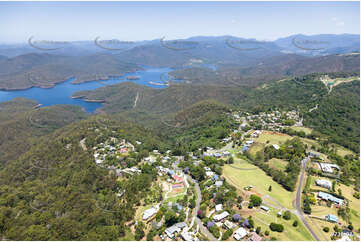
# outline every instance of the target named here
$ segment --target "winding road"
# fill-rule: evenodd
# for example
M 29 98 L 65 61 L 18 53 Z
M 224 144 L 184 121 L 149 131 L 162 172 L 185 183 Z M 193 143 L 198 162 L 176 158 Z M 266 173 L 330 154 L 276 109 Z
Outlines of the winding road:
M 204 234 L 212 241 L 217 241 L 218 239 L 213 236 L 209 231 L 203 224 L 201 220 L 197 217 L 197 213 L 200 207 L 200 205 L 202 198 L 201 191 L 198 182 L 189 176 L 186 177 L 195 184 L 195 189 L 197 194 L 197 198 L 196 202 L 195 211 L 196 211 L 194 217 L 195 215 L 195 220 L 200 229 L 200 231 Z
M 312 235 L 317 241 L 320 241 L 319 237 L 317 235 L 312 229 L 311 227 L 306 220 L 303 214 L 303 212 L 301 206 L 301 196 L 302 192 L 303 182 L 304 177 L 307 163 L 310 159 L 309 156 L 301 161 L 302 168 L 299 183 L 297 190 L 296 201 L 296 205 L 297 215 L 301 220 Z

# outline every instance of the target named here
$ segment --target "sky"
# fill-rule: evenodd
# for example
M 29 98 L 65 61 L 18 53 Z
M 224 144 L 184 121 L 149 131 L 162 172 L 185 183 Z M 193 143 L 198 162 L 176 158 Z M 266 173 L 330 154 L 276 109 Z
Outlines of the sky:
M 255 38 L 259 40 L 274 40 L 278 38 L 300 33 L 308 35 L 317 34 L 360 34 L 360 2 L 354 2 L 0 2 L 0 43 L 25 42 L 33 35 L 35 39 L 59 41 L 94 40 L 98 35 L 103 39 L 114 39 L 132 41 L 158 39 L 164 36 L 168 39 L 181 39 L 193 36 L 212 36 L 231 35 L 246 38 Z

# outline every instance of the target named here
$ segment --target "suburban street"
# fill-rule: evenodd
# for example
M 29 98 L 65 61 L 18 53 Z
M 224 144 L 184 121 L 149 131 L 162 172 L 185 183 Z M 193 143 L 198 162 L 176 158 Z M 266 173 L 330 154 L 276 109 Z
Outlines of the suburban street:
M 297 214 L 298 216 L 315 239 L 318 241 L 320 240 L 306 220 L 303 214 L 303 212 L 301 206 L 301 198 L 303 183 L 304 176 L 306 168 L 307 162 L 311 159 L 308 157 L 304 159 L 300 162 L 302 163 L 301 174 L 298 187 L 297 190 L 296 200 L 296 204 Z
M 192 181 L 195 185 L 195 189 L 197 194 L 197 197 L 195 209 L 195 220 L 200 229 L 200 231 L 204 234 L 212 241 L 217 241 L 218 239 L 213 236 L 209 231 L 203 224 L 201 220 L 197 217 L 197 213 L 200 207 L 200 202 L 201 204 L 202 197 L 198 182 L 193 179 L 188 175 L 187 174 L 188 179 Z

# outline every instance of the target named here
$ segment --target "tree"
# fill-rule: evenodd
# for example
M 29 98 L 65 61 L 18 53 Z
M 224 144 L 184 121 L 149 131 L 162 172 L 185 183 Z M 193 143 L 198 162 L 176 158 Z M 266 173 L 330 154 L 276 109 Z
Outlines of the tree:
M 330 229 L 328 228 L 330 227 L 324 227 L 323 230 L 324 232 L 328 233 Z
M 272 190 L 272 186 L 270 185 L 268 189 L 269 192 L 273 191 Z
M 177 216 L 175 212 L 171 210 L 168 210 L 165 214 L 165 224 L 169 227 L 178 222 L 178 220 Z
M 256 233 L 259 234 L 260 234 L 261 230 L 261 227 L 258 226 L 256 229 Z
M 227 231 L 223 233 L 222 238 L 222 240 L 226 240 L 233 234 L 233 230 L 232 229 L 228 229 Z
M 284 212 L 283 217 L 285 220 L 290 220 L 291 218 L 291 212 L 288 210 Z
M 252 194 L 250 197 L 250 202 L 253 206 L 257 207 L 261 205 L 262 204 L 262 200 L 259 196 L 255 195 Z
M 284 228 L 282 224 L 273 223 L 273 221 L 269 226 L 272 231 L 281 232 L 283 232 Z
M 296 219 L 293 223 L 293 227 L 297 227 L 298 225 L 298 221 Z

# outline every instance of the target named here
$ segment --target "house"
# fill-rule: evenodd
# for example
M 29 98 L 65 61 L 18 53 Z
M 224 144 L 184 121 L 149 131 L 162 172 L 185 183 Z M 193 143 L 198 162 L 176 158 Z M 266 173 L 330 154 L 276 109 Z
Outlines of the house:
M 214 175 L 214 172 L 210 171 L 207 171 L 205 172 L 206 176 L 210 177 Z
M 184 179 L 176 174 L 175 174 L 171 177 L 173 178 L 175 182 L 182 182 L 183 180 Z
M 338 165 L 329 163 L 319 163 L 322 171 L 326 173 L 333 173 L 333 169 L 337 169 L 338 170 L 340 169 Z
M 279 148 L 281 147 L 277 144 L 274 144 L 272 145 L 274 149 L 275 148 L 277 150 L 281 149 Z
M 340 206 L 342 206 L 343 202 L 343 199 L 338 198 L 330 194 L 323 192 L 318 192 L 318 197 L 324 200 L 333 202 L 339 205 Z
M 204 167 L 204 170 L 206 171 L 210 171 L 212 170 L 208 167 Z
M 145 210 L 143 214 L 143 220 L 147 220 L 153 216 L 158 212 L 159 208 L 157 207 L 152 207 L 152 208 Z
M 248 233 L 247 230 L 242 227 L 238 228 L 235 232 L 234 237 L 236 240 L 240 240 L 244 238 L 246 236 L 247 236 Z
M 225 211 L 220 214 L 214 216 L 213 219 L 216 221 L 220 221 L 227 217 L 228 215 L 229 217 L 229 213 L 226 211 Z
M 217 181 L 219 178 L 217 174 L 215 174 L 212 176 L 212 180 Z
M 224 224 L 227 229 L 232 229 L 236 227 L 236 225 L 230 221 L 228 220 L 226 220 Z
M 247 146 L 249 146 L 253 144 L 255 142 L 252 140 L 248 141 L 245 142 Z
M 337 223 L 338 223 L 338 217 L 334 215 L 329 214 L 326 216 L 326 220 L 330 222 Z
M 331 189 L 332 185 L 332 183 L 330 181 L 321 179 L 319 179 L 315 181 L 316 185 L 322 187 L 329 189 Z
M 145 160 L 144 161 L 152 163 L 154 163 L 154 161 L 152 157 L 147 157 L 143 159 Z
M 194 235 L 194 234 L 190 232 L 185 232 L 185 231 L 181 233 L 181 238 L 185 241 L 199 241 L 199 239 L 195 236 Z
M 219 153 L 214 153 L 214 155 L 213 156 L 217 158 L 219 158 L 223 156 Z
M 175 237 L 175 233 L 180 233 L 184 227 L 185 228 L 187 226 L 185 222 L 179 222 L 181 223 L 177 223 L 166 229 L 165 232 L 169 238 L 174 239 Z
M 263 206 L 260 206 L 261 209 L 267 212 L 269 212 L 270 209 L 268 207 L 261 205 Z
M 243 146 L 242 151 L 243 152 L 247 151 L 249 148 L 248 146 Z
M 223 156 L 229 156 L 230 154 L 230 152 L 228 151 L 224 151 L 223 154 Z
M 215 184 L 216 187 L 218 188 L 222 186 L 223 185 L 223 181 L 216 181 Z
M 217 204 L 215 207 L 215 211 L 217 212 L 222 211 L 223 207 L 222 204 Z
M 249 233 L 251 234 L 250 241 L 262 241 L 262 237 L 257 234 L 258 233 L 253 232 Z
M 308 151 L 307 155 L 312 158 L 312 157 L 319 158 L 321 154 L 318 152 L 314 151 L 310 150 L 312 151 Z

